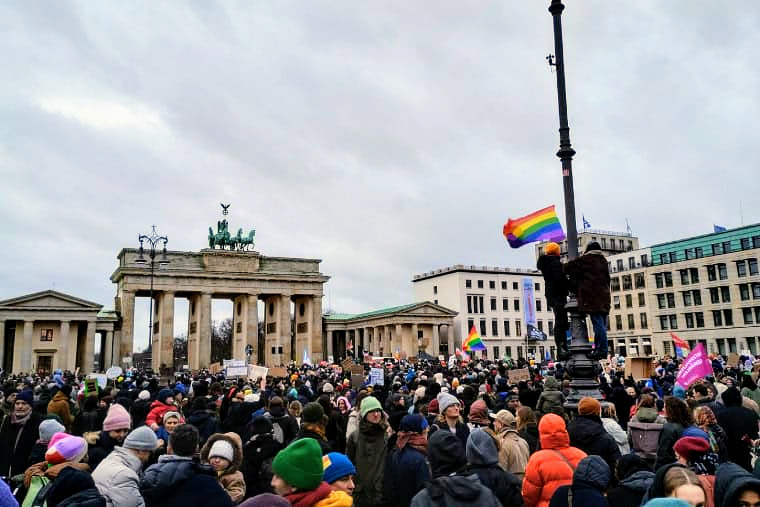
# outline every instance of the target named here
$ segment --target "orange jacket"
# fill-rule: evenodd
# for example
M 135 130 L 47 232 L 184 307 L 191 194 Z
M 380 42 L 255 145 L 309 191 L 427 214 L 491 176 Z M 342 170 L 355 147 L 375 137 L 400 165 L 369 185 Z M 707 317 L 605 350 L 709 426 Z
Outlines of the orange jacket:
M 552 496 L 558 487 L 571 484 L 574 471 L 579 461 L 587 456 L 585 452 L 569 445 L 569 438 L 564 420 L 556 414 L 547 414 L 542 417 L 538 426 L 541 449 L 532 455 L 528 462 L 522 487 L 522 493 L 526 507 L 548 507 Z

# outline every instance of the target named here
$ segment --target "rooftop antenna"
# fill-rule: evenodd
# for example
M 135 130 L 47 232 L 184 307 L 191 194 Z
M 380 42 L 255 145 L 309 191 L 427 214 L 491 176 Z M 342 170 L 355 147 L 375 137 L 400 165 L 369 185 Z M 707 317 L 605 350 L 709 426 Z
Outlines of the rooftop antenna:
M 743 214 L 743 210 L 742 201 L 740 200 L 739 199 L 740 216 L 741 226 L 745 225 L 744 224 Z

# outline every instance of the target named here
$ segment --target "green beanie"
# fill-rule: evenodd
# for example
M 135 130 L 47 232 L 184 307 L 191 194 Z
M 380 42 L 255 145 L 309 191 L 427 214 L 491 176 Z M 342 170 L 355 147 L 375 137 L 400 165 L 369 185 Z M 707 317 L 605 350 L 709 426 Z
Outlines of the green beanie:
M 360 414 L 362 419 L 370 412 L 376 410 L 382 410 L 382 407 L 378 399 L 372 396 L 368 396 L 362 400 L 360 408 Z
M 272 471 L 295 489 L 302 491 L 310 491 L 316 489 L 323 480 L 323 468 L 321 447 L 314 438 L 304 438 L 295 441 L 278 453 L 272 463 Z

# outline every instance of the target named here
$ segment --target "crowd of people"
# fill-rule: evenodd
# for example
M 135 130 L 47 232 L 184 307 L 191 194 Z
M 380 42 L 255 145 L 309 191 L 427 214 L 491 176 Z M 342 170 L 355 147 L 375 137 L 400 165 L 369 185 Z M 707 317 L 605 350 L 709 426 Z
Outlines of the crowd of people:
M 475 359 L 468 362 L 394 361 L 383 364 L 384 378 L 370 386 L 368 374 L 360 384 L 338 365 L 290 366 L 287 377 L 259 379 L 229 378 L 205 371 L 177 376 L 164 386 L 159 378 L 133 369 L 102 387 L 94 380 L 59 371 L 51 376 L 2 376 L 0 439 L 0 506 L 192 506 L 196 505 L 389 506 L 497 505 L 518 507 L 680 505 L 730 507 L 760 505 L 760 465 L 754 470 L 754 446 L 758 441 L 758 370 L 750 358 L 742 358 L 741 367 L 727 367 L 721 356 L 714 359 L 714 375 L 685 388 L 675 383 L 679 363 L 668 357 L 656 362 L 653 377 L 637 381 L 624 375 L 622 364 L 614 357 L 600 377 L 600 396 L 581 399 L 572 415 L 565 408 L 571 385 L 561 363 Z M 525 366 L 529 379 L 510 383 L 510 368 Z

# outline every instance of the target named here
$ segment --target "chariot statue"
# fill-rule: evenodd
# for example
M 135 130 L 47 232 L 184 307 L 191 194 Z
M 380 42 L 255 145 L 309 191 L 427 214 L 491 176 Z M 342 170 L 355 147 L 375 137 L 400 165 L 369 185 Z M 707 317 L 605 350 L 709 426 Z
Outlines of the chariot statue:
M 213 228 L 209 226 L 209 231 L 208 240 L 210 249 L 214 249 L 218 246 L 220 250 L 228 249 L 231 251 L 240 251 L 253 250 L 254 244 L 255 229 L 250 230 L 246 236 L 240 227 L 236 235 L 232 236 L 229 231 L 229 226 L 225 217 L 222 220 L 217 222 L 217 232 L 214 233 Z M 228 215 L 230 204 L 221 204 L 223 211 L 223 215 Z

